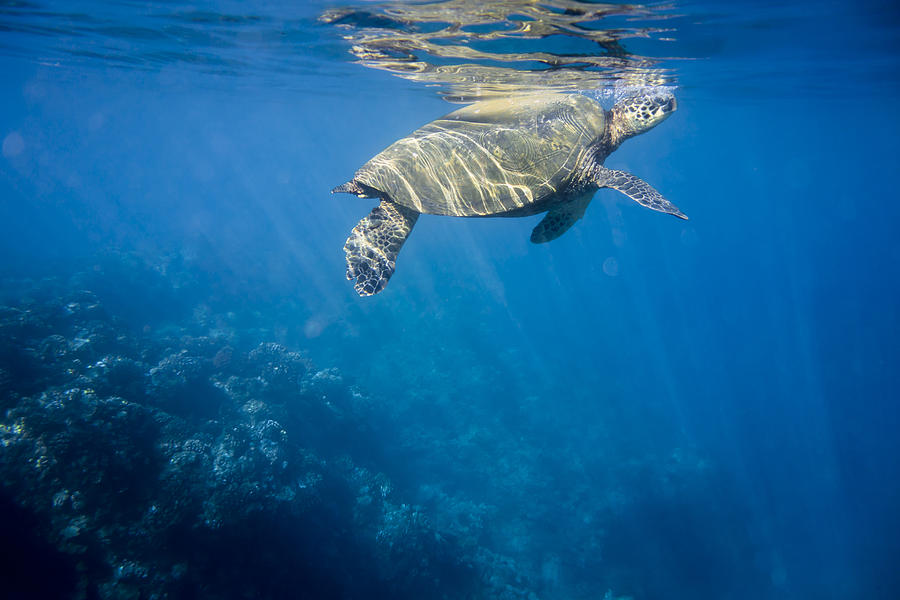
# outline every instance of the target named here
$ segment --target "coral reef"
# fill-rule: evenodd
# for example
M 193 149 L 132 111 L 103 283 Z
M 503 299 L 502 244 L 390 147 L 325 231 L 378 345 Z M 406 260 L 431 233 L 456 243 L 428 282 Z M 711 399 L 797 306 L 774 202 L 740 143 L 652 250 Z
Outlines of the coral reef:
M 0 569 L 12 596 L 44 590 L 44 595 L 79 598 L 331 598 L 418 597 L 449 594 L 459 598 L 479 596 L 481 574 L 449 531 L 437 529 L 420 508 L 402 500 L 386 475 L 372 469 L 381 449 L 372 427 L 380 421 L 370 399 L 344 383 L 336 370 L 318 370 L 300 354 L 270 342 L 244 348 L 234 345 L 234 335 L 197 336 L 171 325 L 156 332 L 136 331 L 106 311 L 93 292 L 71 291 L 69 282 L 49 280 L 33 283 L 15 306 L 0 307 L 2 414 L 0 418 L 0 470 L 4 547 L 20 549 Z
M 128 256 L 114 256 L 94 267 L 40 280 L 7 280 L 0 284 L 0 527 L 3 551 L 0 574 L 9 597 L 132 599 L 197 598 L 439 598 L 520 600 L 597 598 L 610 587 L 654 598 L 658 588 L 644 587 L 633 540 L 646 513 L 669 519 L 665 506 L 690 507 L 684 499 L 700 493 L 708 465 L 688 448 L 674 448 L 659 434 L 659 445 L 635 444 L 626 433 L 580 423 L 614 422 L 592 403 L 554 412 L 552 398 L 513 392 L 499 404 L 477 392 L 513 384 L 506 374 L 480 369 L 446 381 L 423 366 L 399 373 L 410 393 L 376 396 L 360 391 L 337 368 L 319 368 L 278 331 L 278 321 L 297 307 L 259 309 L 218 293 L 209 281 L 177 261 L 153 268 Z M 416 359 L 385 351 L 379 359 L 386 365 Z M 655 427 L 647 413 L 636 415 L 642 429 Z

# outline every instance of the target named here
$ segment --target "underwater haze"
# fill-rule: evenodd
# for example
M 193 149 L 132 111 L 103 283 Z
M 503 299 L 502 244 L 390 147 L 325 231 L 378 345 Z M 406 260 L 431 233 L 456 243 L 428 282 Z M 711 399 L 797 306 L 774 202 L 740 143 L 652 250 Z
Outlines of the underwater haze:
M 900 129 L 900 10 L 894 2 L 677 2 L 638 6 L 560 0 L 484 2 L 110 2 L 0 1 L 0 596 L 7 598 L 340 598 L 616 600 L 900 599 L 900 204 L 897 145 Z M 345 275 L 344 242 L 379 201 L 330 192 L 386 146 L 470 101 L 545 91 L 586 94 L 610 109 L 623 97 L 663 91 L 677 97 L 677 111 L 653 129 L 624 142 L 604 163 L 646 180 L 690 218 L 684 221 L 644 208 L 615 190 L 599 189 L 582 219 L 552 243 L 528 241 L 541 216 L 474 219 L 424 214 L 417 221 L 384 291 L 361 298 Z

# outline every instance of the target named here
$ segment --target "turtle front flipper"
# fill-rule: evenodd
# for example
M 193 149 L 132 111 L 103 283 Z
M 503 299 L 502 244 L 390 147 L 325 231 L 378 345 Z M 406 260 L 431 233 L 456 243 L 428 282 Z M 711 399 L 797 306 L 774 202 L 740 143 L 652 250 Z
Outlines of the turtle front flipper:
M 614 189 L 621 192 L 642 206 L 687 220 L 687 216 L 676 206 L 667 200 L 649 184 L 638 177 L 623 171 L 608 169 L 601 166 L 595 182 L 598 186 Z
M 419 216 L 419 213 L 385 199 L 354 227 L 344 246 L 347 265 L 347 280 L 357 279 L 354 288 L 360 296 L 373 295 L 383 290 L 395 269 L 396 258 Z
M 556 239 L 564 233 L 582 217 L 596 190 L 591 188 L 590 192 L 577 196 L 550 209 L 545 216 L 533 230 L 530 239 L 532 243 L 545 243 Z

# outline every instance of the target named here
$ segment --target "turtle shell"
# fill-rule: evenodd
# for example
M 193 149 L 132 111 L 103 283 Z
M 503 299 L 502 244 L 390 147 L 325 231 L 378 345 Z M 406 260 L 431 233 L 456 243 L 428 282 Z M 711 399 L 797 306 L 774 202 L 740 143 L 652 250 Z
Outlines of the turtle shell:
M 589 147 L 603 135 L 607 122 L 602 105 L 579 94 L 544 94 L 479 102 L 460 109 L 430 123 L 394 143 L 360 168 L 354 177 L 355 181 L 387 195 L 393 201 L 422 213 L 459 216 L 479 216 L 539 212 L 542 201 L 566 189 L 577 166 L 586 164 Z

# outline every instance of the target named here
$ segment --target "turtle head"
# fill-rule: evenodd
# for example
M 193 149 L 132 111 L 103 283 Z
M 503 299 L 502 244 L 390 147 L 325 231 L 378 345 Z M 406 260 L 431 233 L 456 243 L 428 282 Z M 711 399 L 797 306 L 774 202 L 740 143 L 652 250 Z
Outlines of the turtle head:
M 616 148 L 625 140 L 633 136 L 648 131 L 666 119 L 677 107 L 674 95 L 668 91 L 660 91 L 655 93 L 632 95 L 624 98 L 615 104 L 611 111 L 611 126 L 612 142 Z

